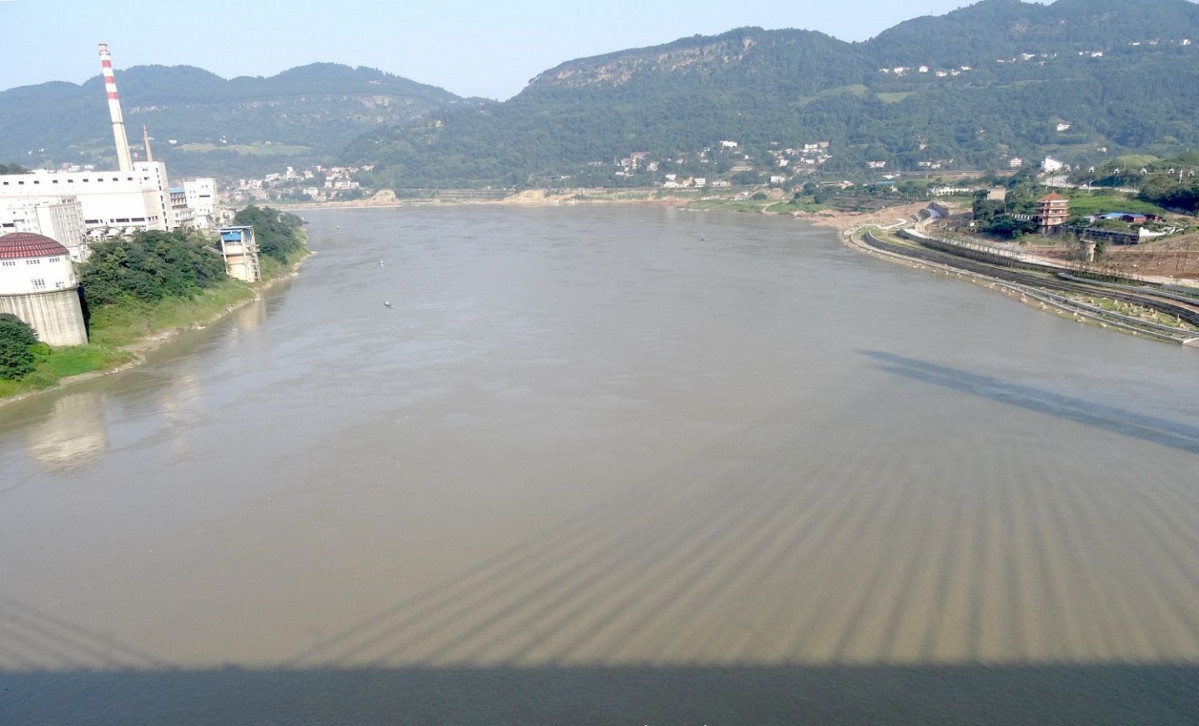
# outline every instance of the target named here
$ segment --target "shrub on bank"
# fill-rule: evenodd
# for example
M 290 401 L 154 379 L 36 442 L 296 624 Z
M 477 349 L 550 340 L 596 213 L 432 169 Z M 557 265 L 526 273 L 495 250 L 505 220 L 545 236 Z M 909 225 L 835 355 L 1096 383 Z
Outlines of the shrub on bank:
M 304 249 L 304 242 L 302 228 L 303 222 L 300 217 L 268 207 L 261 208 L 251 205 L 236 213 L 234 220 L 236 225 L 252 226 L 260 254 L 285 264 L 294 255 Z
M 147 231 L 128 239 L 106 241 L 92 245 L 90 258 L 80 268 L 80 283 L 89 306 L 117 304 L 128 299 L 151 302 L 170 297 L 187 298 L 226 279 L 223 259 L 206 239 L 178 232 Z
M 32 327 L 11 313 L 0 313 L 0 378 L 12 380 L 17 380 L 34 371 L 36 358 L 33 349 L 38 343 L 36 334 Z

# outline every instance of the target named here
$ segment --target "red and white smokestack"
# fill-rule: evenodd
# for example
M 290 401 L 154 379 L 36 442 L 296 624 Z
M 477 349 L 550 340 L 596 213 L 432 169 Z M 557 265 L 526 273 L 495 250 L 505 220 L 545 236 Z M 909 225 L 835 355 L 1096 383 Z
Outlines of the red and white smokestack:
M 132 171 L 132 160 L 121 109 L 110 55 L 107 44 L 101 43 L 99 47 L 99 51 L 112 124 L 119 168 L 120 171 Z

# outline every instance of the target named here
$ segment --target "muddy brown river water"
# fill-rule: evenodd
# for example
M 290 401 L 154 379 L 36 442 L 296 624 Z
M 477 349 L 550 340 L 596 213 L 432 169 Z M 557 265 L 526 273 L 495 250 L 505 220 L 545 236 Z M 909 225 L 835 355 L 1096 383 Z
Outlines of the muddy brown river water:
M 310 211 L 311 257 L 295 280 L 211 327 L 175 338 L 141 367 L 0 408 L 0 723 L 589 723 L 602 724 L 859 723 L 1199 723 L 1199 353 L 1060 320 L 975 286 L 876 260 L 842 247 L 830 232 L 787 219 L 636 207 L 526 208 L 490 207 Z

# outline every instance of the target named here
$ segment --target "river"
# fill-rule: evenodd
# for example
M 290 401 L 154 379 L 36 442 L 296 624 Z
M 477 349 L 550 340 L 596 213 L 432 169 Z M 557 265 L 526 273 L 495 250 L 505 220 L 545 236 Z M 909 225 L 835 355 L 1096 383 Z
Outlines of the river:
M 874 259 L 841 246 L 830 232 L 788 219 L 647 206 L 514 208 L 496 206 L 307 212 L 312 256 L 295 279 L 208 329 L 177 336 L 139 367 L 0 408 L 0 715 L 5 723 L 978 723 L 1196 723 L 1199 710 L 1199 353 L 1062 320 L 971 284 Z

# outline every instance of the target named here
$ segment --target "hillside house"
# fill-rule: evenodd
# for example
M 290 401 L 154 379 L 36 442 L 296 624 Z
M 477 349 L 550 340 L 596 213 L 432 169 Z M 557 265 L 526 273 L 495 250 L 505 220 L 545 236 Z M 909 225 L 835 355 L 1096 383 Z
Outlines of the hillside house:
M 1068 170 L 1067 165 L 1062 161 L 1046 156 L 1041 165 L 1042 171 L 1050 173 L 1063 170 L 1064 169 Z
M 1065 197 L 1055 193 L 1051 193 L 1037 200 L 1036 205 L 1036 212 L 1033 217 L 1039 231 L 1044 234 L 1051 233 L 1065 223 L 1069 215 L 1069 200 Z

